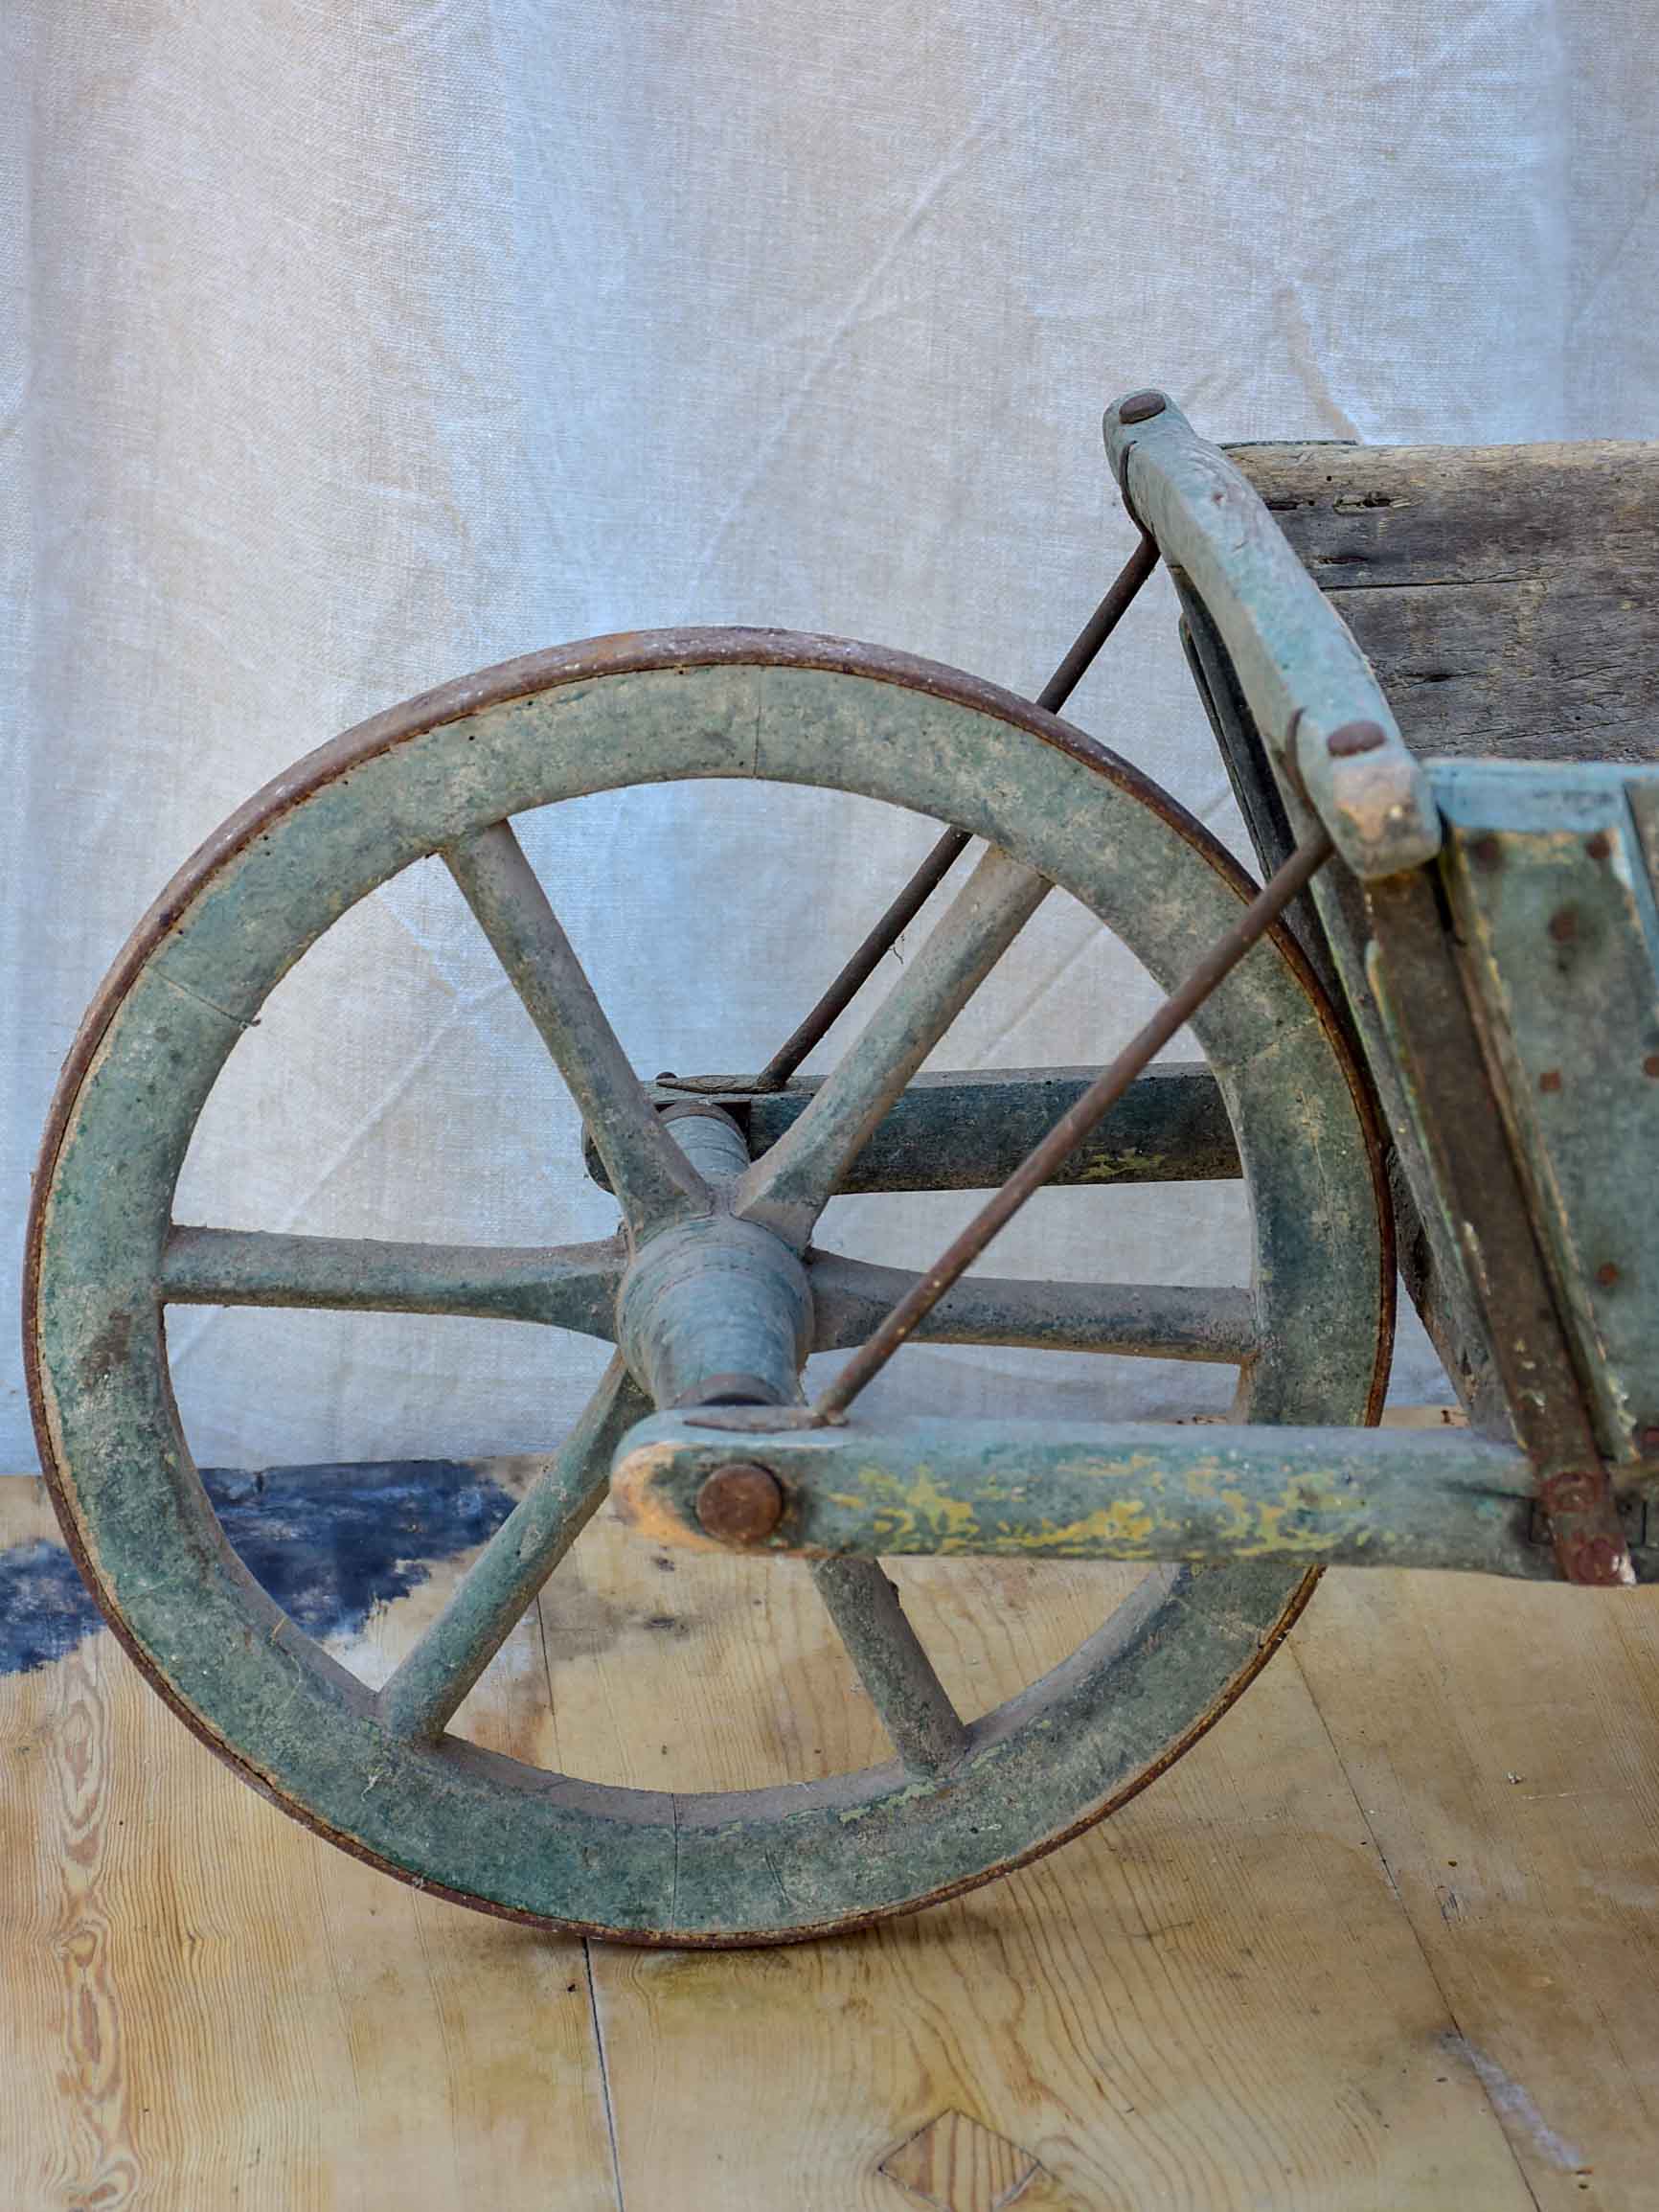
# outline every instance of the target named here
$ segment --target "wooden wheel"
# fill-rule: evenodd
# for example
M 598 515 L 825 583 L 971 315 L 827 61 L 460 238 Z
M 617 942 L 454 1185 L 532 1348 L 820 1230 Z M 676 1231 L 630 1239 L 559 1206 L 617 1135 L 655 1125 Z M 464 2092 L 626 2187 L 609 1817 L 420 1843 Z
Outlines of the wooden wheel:
M 464 1696 L 602 1497 L 613 1448 L 677 1376 L 669 1322 L 636 1321 L 589 1410 L 384 1690 L 373 1694 L 265 1597 L 225 1541 L 193 1464 L 170 1390 L 164 1310 L 181 1300 L 516 1315 L 614 1338 L 624 1271 L 704 1220 L 709 1191 L 693 1160 L 719 1125 L 661 1121 L 642 1091 L 507 823 L 515 811 L 637 782 L 722 775 L 835 787 L 927 812 L 989 841 L 973 878 L 790 1136 L 756 1164 L 743 1232 L 812 1286 L 811 1225 L 864 1137 L 1053 882 L 1082 900 L 1167 988 L 1235 917 L 1248 883 L 1213 839 L 1128 766 L 1050 716 L 952 671 L 857 646 L 776 632 L 707 631 L 607 639 L 526 659 L 426 696 L 334 741 L 266 788 L 202 848 L 139 928 L 86 1017 L 50 1119 L 30 1226 L 26 1337 L 38 1442 L 67 1536 L 116 1632 L 188 1723 L 253 1783 L 324 1835 L 394 1872 L 480 1907 L 645 1943 L 734 1944 L 794 1939 L 912 1907 L 988 1879 L 1100 1819 L 1188 1746 L 1255 1675 L 1306 1598 L 1312 1579 L 1282 1562 L 1152 1573 L 1078 1653 L 1016 1699 L 964 1726 L 872 1562 L 826 1562 L 819 1584 L 899 1755 L 884 1767 L 785 1788 L 698 1797 L 611 1788 L 531 1768 L 443 1732 Z M 511 1254 L 174 1227 L 171 1196 L 197 1118 L 231 1047 L 282 975 L 348 907 L 402 867 L 443 855 L 575 1094 L 625 1216 L 613 1243 Z M 1362 1088 L 1305 963 L 1283 932 L 1256 948 L 1194 1022 L 1231 1114 L 1253 1206 L 1255 1282 L 1232 1311 L 1247 1418 L 1319 1423 L 1374 1419 L 1388 1356 L 1393 1271 L 1379 1163 Z M 845 1318 L 858 1307 L 840 1261 L 819 1306 Z M 808 1297 L 789 1357 L 799 1368 L 814 1326 Z M 1108 1318 L 1070 1338 L 1115 1348 Z

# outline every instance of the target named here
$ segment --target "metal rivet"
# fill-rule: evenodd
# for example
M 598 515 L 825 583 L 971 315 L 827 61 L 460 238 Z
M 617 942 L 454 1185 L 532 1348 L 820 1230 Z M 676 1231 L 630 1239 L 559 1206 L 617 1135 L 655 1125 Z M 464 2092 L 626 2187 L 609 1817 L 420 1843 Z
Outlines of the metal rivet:
M 1558 943 L 1569 943 L 1576 937 L 1578 929 L 1578 913 L 1573 907 L 1564 907 L 1552 916 L 1548 925 L 1550 937 Z
M 1585 849 L 1587 855 L 1599 861 L 1608 858 L 1612 851 L 1611 840 L 1605 832 L 1596 832 L 1585 840 Z
M 1125 425 L 1132 425 L 1153 418 L 1165 411 L 1168 402 L 1165 395 L 1155 390 L 1143 390 L 1130 395 L 1122 401 L 1118 410 L 1119 422 Z
M 1592 1477 L 1580 1471 L 1563 1471 L 1548 1477 L 1539 1484 L 1539 1501 L 1550 1516 L 1589 1511 L 1596 1503 L 1597 1486 Z
M 1503 864 L 1503 849 L 1499 838 L 1489 834 L 1476 839 L 1470 847 L 1470 857 L 1477 866 L 1489 870 L 1496 869 Z
M 1643 1063 L 1643 1073 L 1650 1079 L 1659 1080 L 1659 1053 L 1650 1053 L 1645 1057 Z
M 695 1506 L 697 1520 L 708 1535 L 725 1542 L 757 1543 L 774 1532 L 783 1516 L 784 1504 L 784 1491 L 770 1471 L 755 1462 L 732 1462 L 716 1469 L 699 1487 Z
M 1327 751 L 1331 758 L 1342 759 L 1369 753 L 1384 746 L 1387 741 L 1386 732 L 1372 720 L 1357 720 L 1343 725 L 1331 733 L 1327 741 Z
M 1596 1271 L 1596 1281 L 1602 1288 L 1610 1288 L 1620 1281 L 1620 1270 L 1616 1264 L 1609 1261 L 1601 1265 Z
M 1580 1584 L 1603 1585 L 1617 1583 L 1622 1547 L 1607 1536 L 1594 1536 L 1582 1539 L 1578 1545 L 1570 1547 L 1565 1565 L 1570 1580 Z
M 1547 1070 L 1539 1076 L 1538 1087 L 1541 1092 L 1550 1093 L 1559 1092 L 1562 1080 L 1559 1070 Z

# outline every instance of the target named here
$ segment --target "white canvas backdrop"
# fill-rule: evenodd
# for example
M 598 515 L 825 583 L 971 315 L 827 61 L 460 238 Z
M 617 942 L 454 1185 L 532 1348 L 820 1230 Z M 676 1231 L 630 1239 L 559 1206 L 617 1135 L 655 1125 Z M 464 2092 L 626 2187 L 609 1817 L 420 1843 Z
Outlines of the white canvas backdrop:
M 13 1300 L 28 1174 L 55 1073 L 85 999 L 171 867 L 250 789 L 338 728 L 440 679 L 554 641 L 623 627 L 736 620 L 841 631 L 937 656 L 1024 690 L 1040 683 L 1128 545 L 1099 445 L 1102 403 L 1134 384 L 1167 384 L 1210 435 L 1476 441 L 1659 432 L 1651 14 L 1642 0 L 1390 0 L 1369 9 L 962 0 L 877 10 L 829 0 L 686 4 L 244 0 L 195 10 L 155 0 L 16 0 L 4 18 L 5 513 L 0 642 L 7 770 L 0 956 L 5 1296 Z M 235 1058 L 187 1172 L 179 1215 L 226 1224 L 518 1243 L 603 1233 L 610 1211 L 579 1173 L 571 1110 L 446 878 L 428 864 L 369 901 L 299 969 Z M 707 786 L 634 792 L 537 818 L 525 836 L 638 1065 L 730 1071 L 763 1060 L 928 840 L 926 825 L 830 797 Z M 171 1331 L 180 1395 L 198 1457 L 224 1462 L 539 1447 L 570 1419 L 601 1355 L 545 1332 L 448 1321 L 192 1312 Z M 1076 908 L 1055 900 L 934 1062 L 1099 1060 L 1150 1001 L 1147 982 Z M 1236 1188 L 1045 1197 L 998 1250 L 1001 1269 L 1236 1281 L 1245 1235 Z M 1138 762 L 1243 850 L 1159 582 L 1075 702 L 1075 718 Z M 1219 1374 L 1007 1353 L 916 1351 L 883 1389 L 915 1403 L 1153 1413 L 1221 1401 Z M 964 1209 L 935 1199 L 838 1201 L 829 1240 L 875 1256 L 921 1262 Z M 33 1462 L 19 1374 L 9 1344 L 0 1377 L 0 1465 Z M 1400 1385 L 1432 1392 L 1434 1363 L 1410 1337 Z

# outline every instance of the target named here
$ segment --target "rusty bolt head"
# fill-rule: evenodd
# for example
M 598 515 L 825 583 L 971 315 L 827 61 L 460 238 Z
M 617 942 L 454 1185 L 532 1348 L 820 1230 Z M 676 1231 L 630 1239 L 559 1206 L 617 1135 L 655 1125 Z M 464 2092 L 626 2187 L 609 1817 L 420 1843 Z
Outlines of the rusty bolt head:
M 1342 725 L 1330 734 L 1327 741 L 1328 754 L 1334 759 L 1346 759 L 1376 750 L 1387 744 L 1386 733 L 1376 722 L 1369 720 L 1356 720 Z
M 1154 418 L 1165 410 L 1168 403 L 1165 395 L 1154 390 L 1143 390 L 1126 397 L 1119 406 L 1118 417 L 1121 423 L 1129 426 Z
M 1568 1579 L 1575 1584 L 1604 1586 L 1615 1585 L 1620 1582 L 1625 1547 L 1607 1535 L 1589 1536 L 1566 1547 L 1562 1563 Z
M 1579 1471 L 1563 1471 L 1548 1477 L 1539 1484 L 1539 1499 L 1546 1513 L 1553 1517 L 1567 1514 L 1586 1513 L 1594 1508 L 1599 1493 L 1598 1482 L 1590 1474 Z
M 769 1470 L 758 1463 L 738 1461 L 720 1466 L 708 1475 L 698 1490 L 694 1510 L 700 1525 L 708 1535 L 724 1543 L 756 1544 L 773 1533 L 783 1516 L 784 1498 L 781 1485 Z
M 1494 870 L 1502 865 L 1504 856 L 1502 844 L 1496 836 L 1487 834 L 1474 840 L 1469 849 L 1471 860 L 1478 866 L 1487 870 Z
M 1562 1084 L 1560 1070 L 1546 1070 L 1539 1075 L 1538 1087 L 1541 1092 L 1548 1093 L 1559 1092 Z
M 1659 1425 L 1650 1424 L 1637 1429 L 1635 1440 L 1639 1451 L 1646 1457 L 1659 1456 Z
M 1659 1053 L 1650 1053 L 1645 1057 L 1643 1063 L 1644 1074 L 1650 1079 L 1659 1080 Z
M 1620 1270 L 1616 1264 L 1609 1261 L 1602 1264 L 1596 1269 L 1595 1281 L 1603 1288 L 1611 1288 L 1617 1285 L 1620 1280 Z
M 1578 930 L 1578 915 L 1576 909 L 1569 906 L 1558 909 L 1551 918 L 1548 925 L 1550 937 L 1557 943 L 1565 944 L 1575 940 Z
M 1612 849 L 1611 841 L 1606 832 L 1598 832 L 1591 834 L 1585 841 L 1584 849 L 1588 856 L 1599 861 L 1609 858 Z

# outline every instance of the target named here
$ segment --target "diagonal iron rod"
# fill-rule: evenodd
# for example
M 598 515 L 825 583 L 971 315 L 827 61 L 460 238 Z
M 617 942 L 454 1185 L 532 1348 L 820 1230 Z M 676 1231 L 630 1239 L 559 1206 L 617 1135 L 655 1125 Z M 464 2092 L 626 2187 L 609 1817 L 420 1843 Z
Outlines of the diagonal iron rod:
M 949 872 L 971 840 L 967 832 L 946 831 L 819 1000 L 756 1079 L 759 1091 L 781 1088 L 828 1032 Z M 1036 704 L 1046 712 L 1057 713 L 1097 656 L 1156 564 L 1159 553 L 1153 538 L 1145 535 L 1037 698 Z
M 844 1419 L 847 1408 L 1036 1190 L 1040 1187 L 1298 896 L 1334 849 L 1323 829 L 1294 851 L 1244 911 L 1112 1062 L 1108 1064 L 934 1264 L 919 1279 L 810 1408 L 810 1425 L 818 1426 Z

